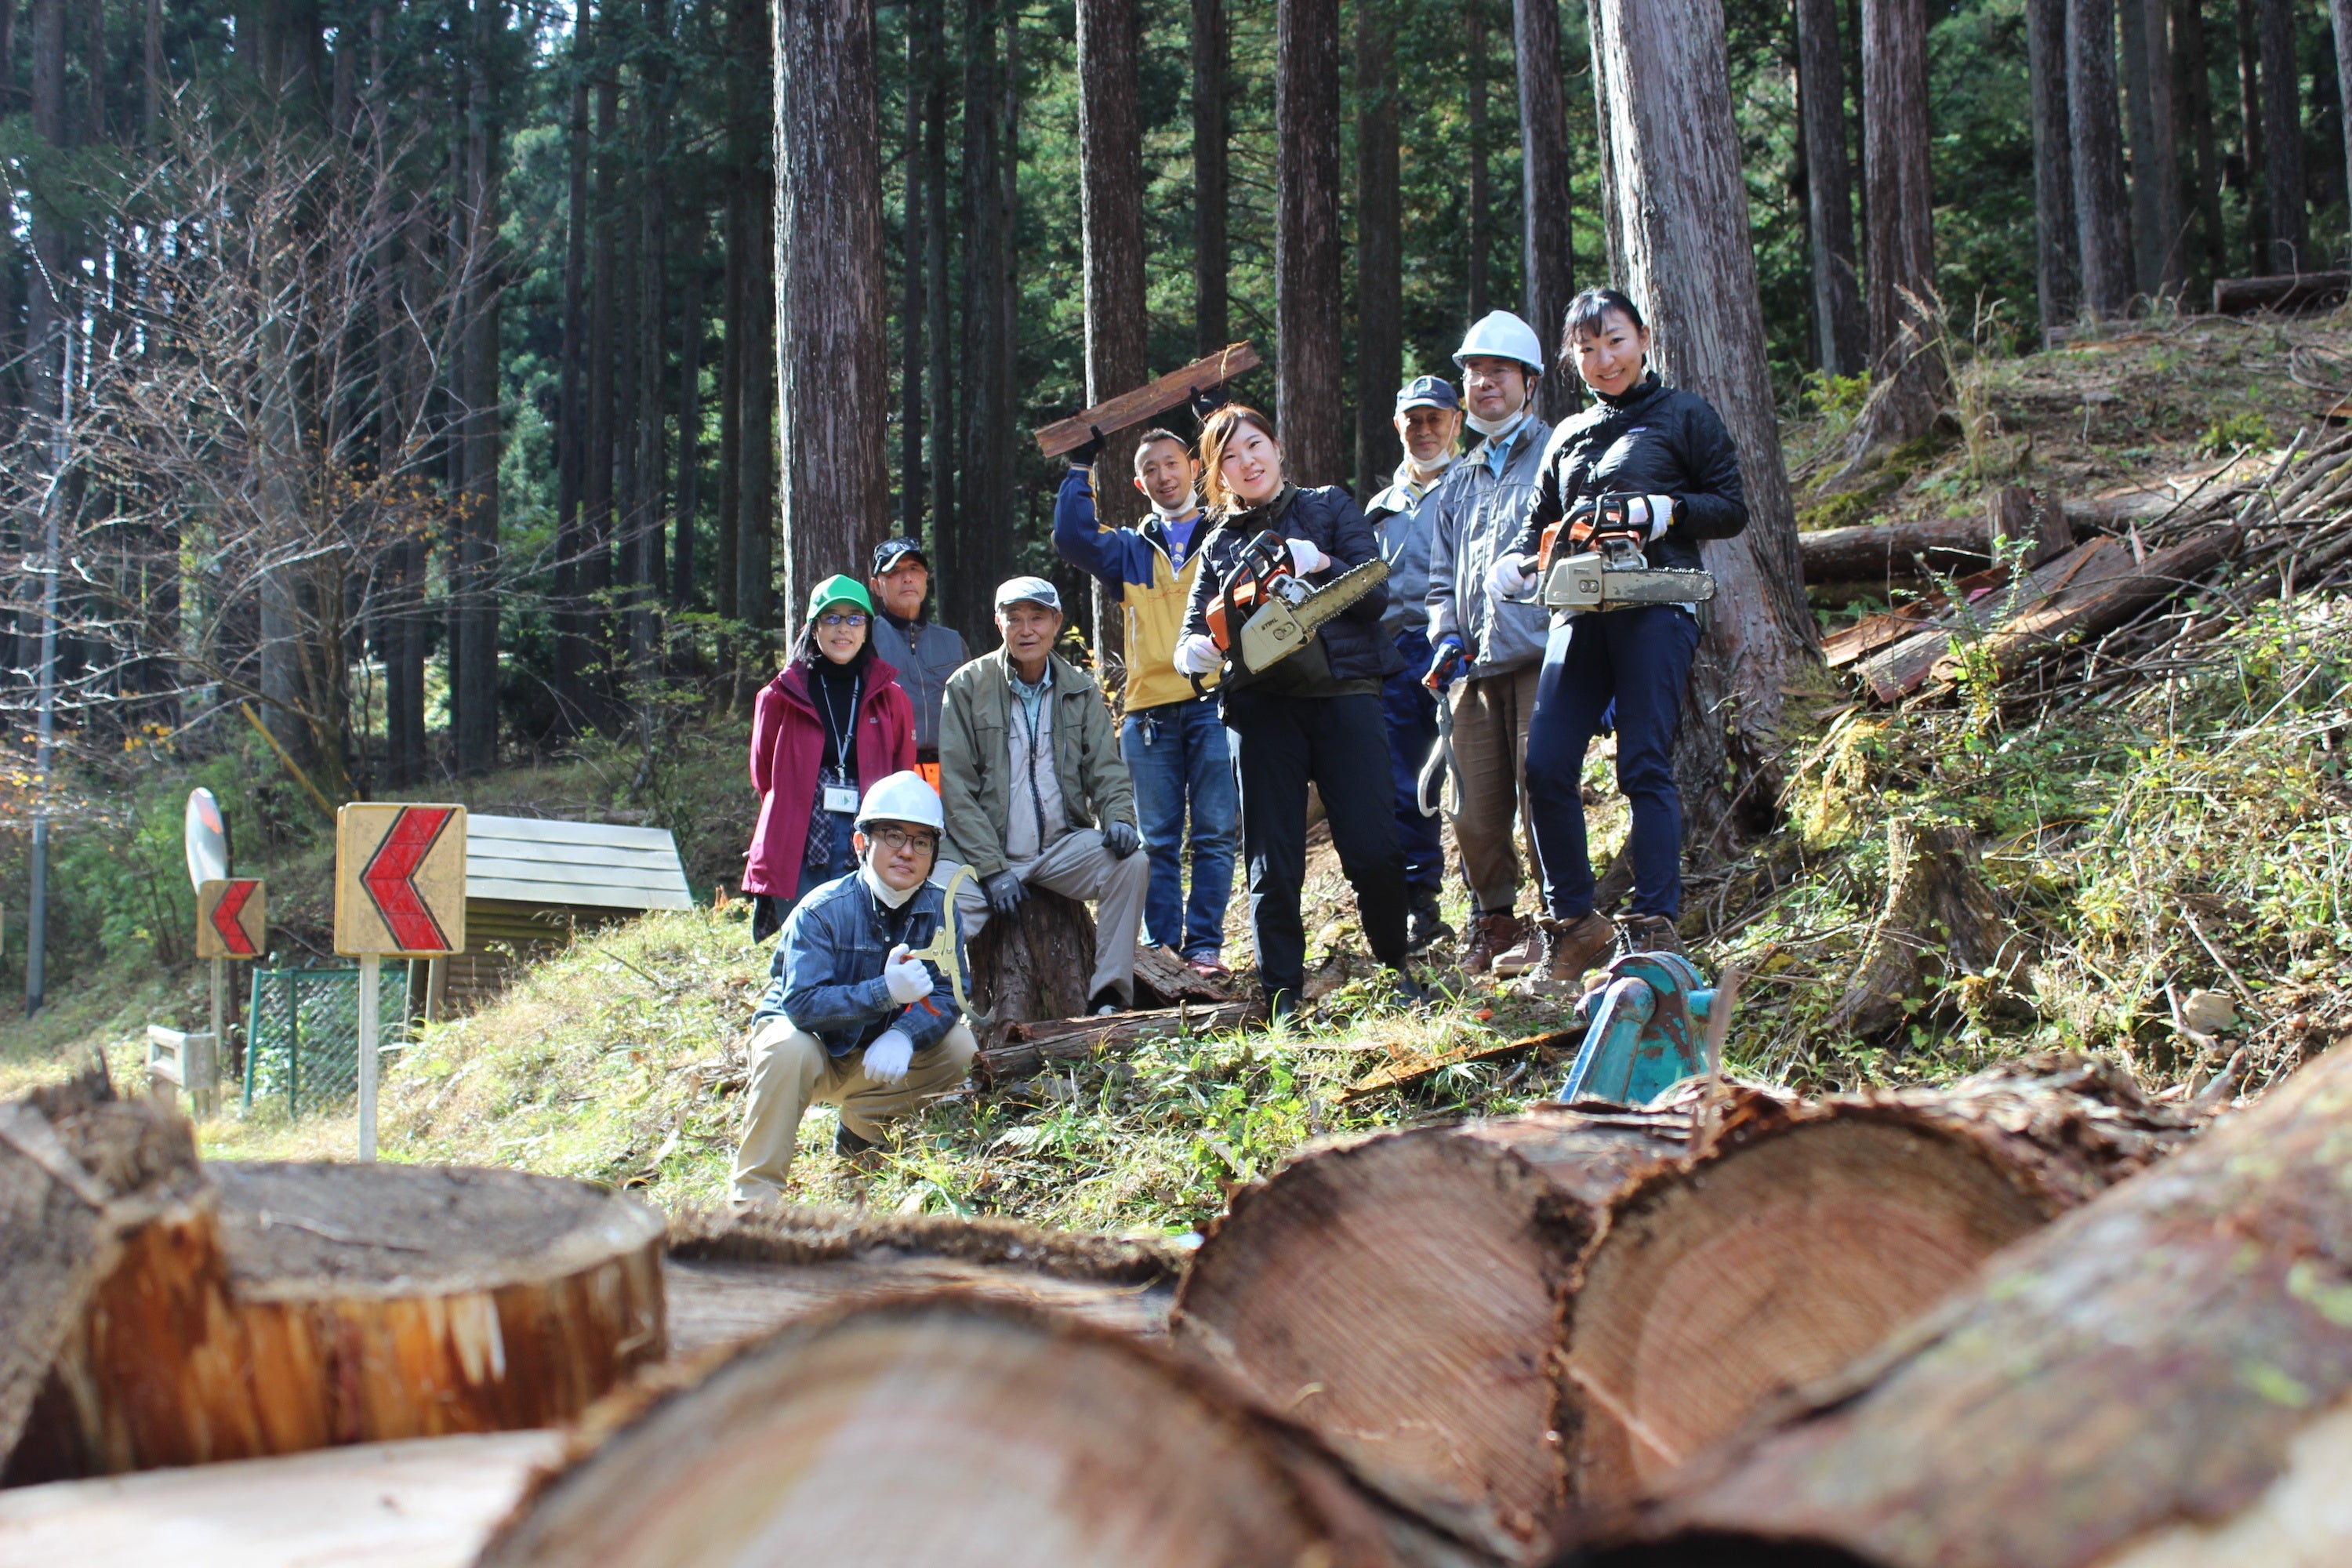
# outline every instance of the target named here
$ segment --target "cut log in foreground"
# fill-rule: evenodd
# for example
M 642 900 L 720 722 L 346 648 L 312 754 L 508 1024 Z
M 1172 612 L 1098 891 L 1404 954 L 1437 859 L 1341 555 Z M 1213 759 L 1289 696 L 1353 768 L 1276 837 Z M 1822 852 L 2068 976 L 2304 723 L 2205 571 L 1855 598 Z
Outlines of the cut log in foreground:
M 230 1163 L 206 1166 L 215 1192 L 134 1234 L 58 1352 L 31 1429 L 10 1462 L 9 1479 L 26 1481 L 295 1452 L 339 1444 L 541 1426 L 574 1416 L 635 1367 L 664 1355 L 660 1216 L 631 1201 L 581 1184 L 499 1170 L 388 1165 Z
M 395 1568 L 466 1568 L 522 1492 L 533 1468 L 560 1458 L 562 1441 L 554 1432 L 532 1431 L 354 1446 L 306 1454 L 0 1489 L 0 1562 L 19 1568 L 320 1568 L 331 1563 Z
M 1058 1316 L 967 1297 L 932 1296 L 881 1303 L 796 1322 L 673 1387 L 615 1399 L 587 1424 L 574 1462 L 539 1489 L 485 1551 L 479 1568 L 715 1568 L 758 1562 L 965 1568 L 1275 1568 L 1466 1563 L 1467 1555 L 1377 1507 L 1300 1433 L 1228 1397 L 1214 1377 L 1120 1336 Z
M 2343 1501 L 2352 1462 L 2352 1207 L 2345 1194 L 2352 1134 L 2352 1053 L 2335 1052 L 2162 1166 L 2115 1189 L 1995 1260 L 1977 1288 L 1847 1374 L 1806 1392 L 1805 1405 L 1703 1461 L 1616 1534 L 1617 1545 L 1576 1559 L 1595 1568 L 1696 1563 L 1744 1565 L 1831 1560 L 1889 1568 L 2325 1568 L 2352 1561 L 2352 1515 Z
M 743 1214 L 688 1213 L 672 1216 L 664 1281 L 671 1355 L 681 1359 L 762 1333 L 812 1312 L 877 1294 L 950 1289 L 1055 1309 L 1111 1330 L 1150 1340 L 1165 1339 L 1168 1313 L 1187 1255 L 1171 1245 L 1150 1240 L 1046 1231 L 1004 1219 L 887 1216 L 810 1209 L 762 1209 Z
M 1171 1335 L 1180 1352 L 1221 1367 L 1269 1405 L 1309 1425 L 1375 1489 L 1502 1556 L 1523 1558 L 1542 1546 L 1568 1505 L 1616 1500 L 1733 1428 L 1764 1398 L 1832 1373 L 1966 1280 L 1982 1258 L 2187 1136 L 2188 1115 L 2145 1102 L 2126 1079 L 2096 1063 L 2046 1058 L 1934 1093 L 1909 1092 L 1804 1103 L 1739 1090 L 1703 1153 L 1691 1157 L 1692 1110 L 1545 1110 L 1509 1121 L 1407 1131 L 1310 1152 L 1237 1196 L 1181 1287 Z

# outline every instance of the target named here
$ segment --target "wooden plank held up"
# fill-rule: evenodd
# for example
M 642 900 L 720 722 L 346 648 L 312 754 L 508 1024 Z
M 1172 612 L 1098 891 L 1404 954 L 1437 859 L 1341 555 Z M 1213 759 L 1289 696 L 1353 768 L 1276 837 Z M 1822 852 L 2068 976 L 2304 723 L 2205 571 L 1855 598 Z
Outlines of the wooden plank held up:
M 1252 343 L 1244 340 L 1161 376 L 1140 388 L 1119 395 L 1078 414 L 1037 429 L 1034 435 L 1045 456 L 1059 456 L 1087 444 L 1096 428 L 1106 434 L 1123 429 L 1184 404 L 1195 393 L 1214 387 L 1260 366 L 1262 363 Z

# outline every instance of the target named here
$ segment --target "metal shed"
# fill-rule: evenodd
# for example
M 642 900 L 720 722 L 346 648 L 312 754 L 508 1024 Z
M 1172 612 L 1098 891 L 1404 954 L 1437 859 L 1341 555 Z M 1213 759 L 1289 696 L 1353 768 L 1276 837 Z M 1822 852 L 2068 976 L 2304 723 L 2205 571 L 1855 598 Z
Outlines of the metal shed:
M 468 812 L 467 821 L 466 951 L 430 962 L 424 1001 L 426 1017 L 444 1017 L 472 1010 L 496 996 L 514 969 L 569 942 L 578 933 L 651 910 L 691 908 L 693 900 L 673 836 L 667 828 L 487 815 Z

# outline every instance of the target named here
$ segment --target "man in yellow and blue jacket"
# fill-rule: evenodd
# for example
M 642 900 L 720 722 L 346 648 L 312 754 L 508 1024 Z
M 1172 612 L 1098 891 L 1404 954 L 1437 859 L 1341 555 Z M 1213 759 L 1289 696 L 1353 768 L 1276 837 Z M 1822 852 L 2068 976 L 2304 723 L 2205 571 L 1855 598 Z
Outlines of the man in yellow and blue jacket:
M 1193 549 L 1213 529 L 1197 499 L 1199 466 L 1188 444 L 1169 430 L 1153 428 L 1138 442 L 1132 481 L 1150 503 L 1152 515 L 1137 527 L 1102 526 L 1093 500 L 1098 441 L 1073 452 L 1055 502 L 1054 541 L 1061 558 L 1098 580 L 1122 605 L 1128 669 L 1120 750 L 1133 781 L 1137 815 L 1150 868 L 1143 921 L 1148 942 L 1170 949 L 1203 973 L 1223 976 L 1220 953 L 1234 872 L 1239 795 L 1227 740 L 1215 699 L 1196 696 L 1188 679 L 1174 668 L 1173 654 L 1199 564 Z M 1185 897 L 1181 861 L 1190 817 L 1192 893 Z

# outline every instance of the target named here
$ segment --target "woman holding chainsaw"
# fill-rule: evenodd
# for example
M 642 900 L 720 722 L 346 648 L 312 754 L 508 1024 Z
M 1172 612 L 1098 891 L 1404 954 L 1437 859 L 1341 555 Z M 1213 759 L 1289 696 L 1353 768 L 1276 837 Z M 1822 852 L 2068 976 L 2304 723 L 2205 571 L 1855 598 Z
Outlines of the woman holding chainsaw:
M 1700 629 L 1693 605 L 1659 603 L 1580 613 L 1555 609 L 1529 729 L 1527 770 L 1534 839 L 1545 879 L 1544 959 L 1524 985 L 1539 995 L 1571 994 L 1586 970 L 1607 957 L 1616 931 L 1597 911 L 1580 784 L 1585 750 L 1614 706 L 1619 788 L 1631 804 L 1634 894 L 1625 933 L 1633 950 L 1680 952 L 1681 815 L 1670 751 Z M 1567 309 L 1561 348 L 1598 402 L 1554 430 L 1520 535 L 1494 565 L 1488 590 L 1503 600 L 1531 599 L 1554 561 L 1601 547 L 1638 548 L 1651 569 L 1702 570 L 1699 541 L 1736 536 L 1748 520 L 1737 450 L 1718 414 L 1699 395 L 1666 385 L 1646 363 L 1652 335 L 1633 301 L 1613 288 L 1583 291 Z
M 1370 952 L 1394 971 L 1400 999 L 1421 1001 L 1426 994 L 1406 971 L 1408 900 L 1403 858 L 1397 840 L 1381 687 L 1400 662 L 1380 626 L 1388 597 L 1380 573 L 1348 574 L 1380 559 L 1376 537 L 1350 495 L 1339 487 L 1303 488 L 1288 482 L 1271 423 L 1255 409 L 1229 404 L 1204 423 L 1199 450 L 1214 530 L 1195 548 L 1202 561 L 1173 660 L 1179 670 L 1196 679 L 1222 672 L 1222 710 L 1236 755 L 1255 948 L 1271 1019 L 1296 1012 L 1304 983 L 1305 939 L 1300 913 L 1308 784 L 1318 788 Z M 1249 668 L 1244 633 L 1258 614 L 1286 608 L 1314 630 L 1305 644 Z

